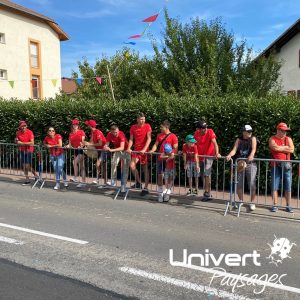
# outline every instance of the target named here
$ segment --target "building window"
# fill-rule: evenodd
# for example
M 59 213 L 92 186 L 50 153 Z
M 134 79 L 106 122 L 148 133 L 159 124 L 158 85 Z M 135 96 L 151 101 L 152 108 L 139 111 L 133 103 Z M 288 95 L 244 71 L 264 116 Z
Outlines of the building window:
M 39 55 L 38 57 L 39 51 L 39 47 L 37 43 L 31 42 L 30 43 L 30 57 L 31 67 L 34 68 L 39 68 Z
M 5 34 L 4 33 L 0 33 L 0 43 L 5 44 Z
M 7 80 L 7 70 L 0 69 L 0 80 Z
M 40 98 L 40 77 L 38 76 L 33 75 L 31 79 L 32 91 L 32 95 L 33 99 L 37 99 Z

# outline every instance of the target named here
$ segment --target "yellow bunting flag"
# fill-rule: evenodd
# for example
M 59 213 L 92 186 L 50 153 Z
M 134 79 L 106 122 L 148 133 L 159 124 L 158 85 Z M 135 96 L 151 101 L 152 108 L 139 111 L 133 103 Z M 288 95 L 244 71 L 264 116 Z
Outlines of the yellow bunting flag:
M 53 79 L 51 80 L 54 87 L 56 87 L 57 81 L 57 79 Z
M 13 87 L 14 89 L 14 81 L 8 81 L 12 89 Z

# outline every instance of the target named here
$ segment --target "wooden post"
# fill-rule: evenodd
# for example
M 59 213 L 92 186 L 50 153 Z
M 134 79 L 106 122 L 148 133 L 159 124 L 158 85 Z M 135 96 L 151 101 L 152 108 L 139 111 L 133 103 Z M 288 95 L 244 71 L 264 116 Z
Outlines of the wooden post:
M 115 99 L 114 92 L 112 84 L 111 77 L 108 65 L 107 64 L 107 69 L 109 80 L 110 87 L 111 89 L 112 97 L 115 103 L 116 100 Z

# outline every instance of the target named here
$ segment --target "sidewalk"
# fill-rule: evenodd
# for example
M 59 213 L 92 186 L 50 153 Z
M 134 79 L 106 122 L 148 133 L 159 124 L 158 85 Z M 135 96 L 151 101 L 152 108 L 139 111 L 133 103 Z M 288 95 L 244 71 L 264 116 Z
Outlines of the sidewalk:
M 187 189 L 184 187 L 175 187 L 173 192 L 177 194 L 172 194 L 168 203 L 159 203 L 163 205 L 182 206 L 188 209 L 204 209 L 214 211 L 222 215 L 224 215 L 226 201 L 230 199 L 230 193 L 221 191 L 212 191 L 212 200 L 206 202 L 200 201 L 203 199 L 202 195 L 204 191 L 200 191 L 200 196 L 186 196 Z M 284 204 L 285 202 L 284 198 L 279 197 L 279 206 L 283 206 L 277 213 L 272 213 L 270 209 L 272 205 L 272 198 L 268 195 L 259 195 L 256 198 L 256 211 L 249 211 L 249 207 L 246 203 L 241 207 L 240 217 L 252 217 L 250 216 L 273 218 L 278 219 L 300 221 L 300 208 L 299 210 L 300 201 L 294 198 L 292 200 L 292 206 L 294 209 L 294 213 L 288 213 L 284 211 Z M 118 189 L 117 187 L 111 187 L 99 189 L 97 185 L 92 184 L 92 179 L 88 180 L 85 188 L 76 188 L 77 183 L 69 182 L 68 190 L 81 192 L 90 192 L 105 195 L 114 198 L 115 195 Z M 158 195 L 155 191 L 157 186 L 153 184 L 149 185 L 150 193 L 145 196 L 140 196 L 140 190 L 134 189 L 129 190 L 127 201 L 134 200 L 157 202 L 158 200 Z M 0 180 L 3 181 L 13 182 L 20 185 L 24 180 L 24 176 L 0 174 Z M 47 179 L 45 182 L 44 188 L 53 188 L 55 184 L 53 179 Z M 237 217 L 237 210 L 230 210 L 225 218 L 233 217 Z M 249 195 L 245 195 L 245 201 L 249 201 Z M 116 201 L 122 201 L 123 197 L 119 196 Z M 59 192 L 66 192 L 67 190 L 62 188 Z M 32 179 L 31 187 L 35 181 Z M 128 188 L 132 183 L 128 183 Z M 39 185 L 38 186 L 34 189 L 38 189 Z

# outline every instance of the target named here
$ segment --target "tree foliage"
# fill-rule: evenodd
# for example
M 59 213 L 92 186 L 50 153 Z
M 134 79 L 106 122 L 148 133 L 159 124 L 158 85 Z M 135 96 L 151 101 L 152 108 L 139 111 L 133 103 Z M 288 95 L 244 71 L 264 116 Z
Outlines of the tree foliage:
M 276 61 L 273 55 L 253 59 L 254 55 L 252 48 L 248 47 L 245 40 L 237 43 L 233 33 L 226 30 L 225 25 L 218 19 L 207 22 L 198 18 L 191 19 L 189 23 L 184 24 L 178 19 L 170 18 L 166 9 L 165 11 L 165 28 L 162 34 L 162 40 L 159 45 L 155 40 L 152 41 L 154 53 L 153 57 L 140 57 L 139 53 L 125 48 L 109 58 L 104 57 L 92 66 L 85 60 L 79 63 L 79 70 L 83 78 L 90 78 L 106 74 L 106 84 L 102 87 L 94 80 L 86 80 L 83 85 L 79 87 L 78 94 L 83 98 L 95 97 L 101 93 L 110 98 L 110 92 L 107 74 L 107 65 L 111 72 L 114 90 L 117 99 L 128 99 L 141 93 L 147 92 L 153 96 L 162 97 L 168 94 L 206 96 L 218 96 L 230 93 L 246 96 L 264 97 L 269 93 L 279 90 L 278 80 L 280 67 L 280 62 Z M 75 78 L 80 76 L 74 73 Z

